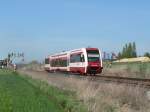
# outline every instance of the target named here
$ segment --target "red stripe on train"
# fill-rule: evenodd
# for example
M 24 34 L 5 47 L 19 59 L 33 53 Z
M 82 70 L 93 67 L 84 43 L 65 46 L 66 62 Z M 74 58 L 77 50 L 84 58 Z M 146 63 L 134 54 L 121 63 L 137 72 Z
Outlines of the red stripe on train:
M 85 67 L 70 67 L 70 72 L 85 73 Z

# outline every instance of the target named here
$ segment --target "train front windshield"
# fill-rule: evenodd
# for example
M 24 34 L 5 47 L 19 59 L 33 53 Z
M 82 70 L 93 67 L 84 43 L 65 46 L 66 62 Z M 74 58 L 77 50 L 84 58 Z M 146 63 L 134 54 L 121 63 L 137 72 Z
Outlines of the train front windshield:
M 96 62 L 100 61 L 100 55 L 98 50 L 87 50 L 88 63 L 89 62 Z

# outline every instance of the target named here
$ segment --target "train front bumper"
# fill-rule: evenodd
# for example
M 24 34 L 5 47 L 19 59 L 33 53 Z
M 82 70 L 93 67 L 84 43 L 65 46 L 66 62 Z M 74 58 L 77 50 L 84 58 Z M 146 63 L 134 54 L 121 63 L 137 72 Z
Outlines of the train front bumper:
M 87 69 L 87 73 L 92 74 L 97 74 L 102 72 L 103 67 L 97 66 L 98 67 L 88 66 Z

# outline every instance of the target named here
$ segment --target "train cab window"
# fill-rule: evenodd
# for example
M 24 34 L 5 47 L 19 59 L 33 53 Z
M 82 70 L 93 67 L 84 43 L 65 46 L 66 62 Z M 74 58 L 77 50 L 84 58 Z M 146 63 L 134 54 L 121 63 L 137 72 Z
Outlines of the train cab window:
M 87 50 L 87 55 L 89 63 L 90 62 L 100 61 L 100 55 L 98 50 Z

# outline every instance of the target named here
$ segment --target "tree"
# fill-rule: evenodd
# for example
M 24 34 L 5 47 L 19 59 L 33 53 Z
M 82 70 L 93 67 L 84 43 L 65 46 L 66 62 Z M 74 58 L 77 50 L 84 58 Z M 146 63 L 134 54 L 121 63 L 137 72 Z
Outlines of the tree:
M 137 57 L 136 49 L 136 45 L 134 41 L 133 43 L 124 44 L 126 45 L 124 46 L 122 52 L 119 52 L 118 54 L 118 58 L 121 58 L 119 59 L 124 58 L 130 58 Z
M 36 60 L 32 60 L 29 64 L 38 64 L 40 63 Z
M 144 55 L 145 57 L 149 57 L 150 59 L 150 53 L 146 52 Z
M 137 57 L 136 49 L 136 45 L 134 41 L 133 44 L 133 55 L 132 53 L 133 57 Z
M 124 50 L 123 51 L 123 55 L 124 53 L 123 57 L 128 57 L 128 44 L 125 44 Z
M 122 57 L 121 52 L 119 52 L 118 55 L 118 59 L 121 59 Z
M 131 43 L 129 43 L 127 50 L 127 56 L 125 57 L 130 58 L 134 57 L 132 56 L 133 52 L 133 48 Z

